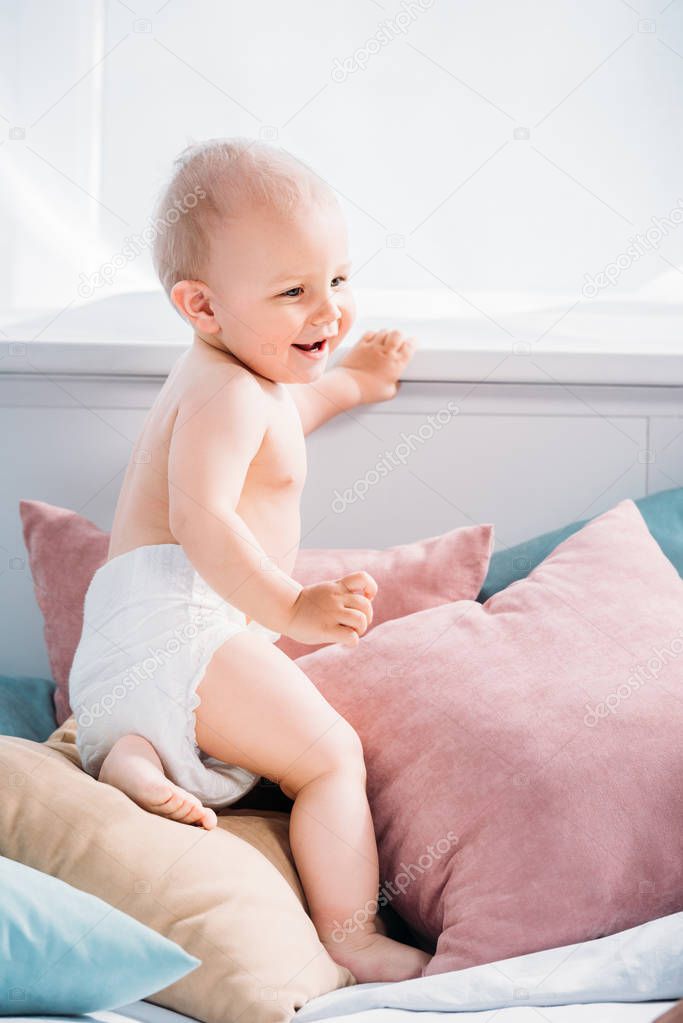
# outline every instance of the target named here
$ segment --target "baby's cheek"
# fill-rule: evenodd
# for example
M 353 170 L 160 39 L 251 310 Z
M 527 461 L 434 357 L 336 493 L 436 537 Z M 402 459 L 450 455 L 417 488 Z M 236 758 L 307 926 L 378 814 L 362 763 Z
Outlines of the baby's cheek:
M 348 290 L 344 297 L 344 302 L 342 308 L 342 325 L 346 322 L 347 326 L 346 329 L 348 330 L 356 319 L 357 311 L 355 297 L 352 291 Z
M 353 299 L 349 299 L 350 306 L 346 301 L 340 310 L 342 314 L 341 319 L 338 338 L 334 338 L 337 345 L 348 333 L 355 321 L 356 315 L 356 307 Z

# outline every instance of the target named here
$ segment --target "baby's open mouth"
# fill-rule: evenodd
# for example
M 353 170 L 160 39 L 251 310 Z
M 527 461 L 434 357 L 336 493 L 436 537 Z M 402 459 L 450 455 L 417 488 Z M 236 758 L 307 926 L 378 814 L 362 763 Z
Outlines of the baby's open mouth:
M 307 344 L 295 344 L 292 346 L 301 349 L 299 350 L 308 351 L 319 351 L 324 345 L 327 339 L 323 339 Z

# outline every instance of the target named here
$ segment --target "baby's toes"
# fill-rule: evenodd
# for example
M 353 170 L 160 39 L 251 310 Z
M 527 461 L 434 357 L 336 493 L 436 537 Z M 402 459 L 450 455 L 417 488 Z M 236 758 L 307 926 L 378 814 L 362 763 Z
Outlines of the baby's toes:
M 183 806 L 186 794 L 183 791 L 168 783 L 168 788 L 163 792 L 163 797 L 160 795 L 157 799 L 149 801 L 148 808 L 153 812 L 161 814 L 165 816 L 171 816 L 179 810 Z
M 210 830 L 217 826 L 217 816 L 214 810 L 208 807 L 202 807 L 202 811 L 199 820 L 199 822 L 205 829 Z
M 188 807 L 185 813 L 178 811 L 179 815 L 175 819 L 187 824 L 202 826 L 207 830 L 211 830 L 217 826 L 217 816 L 213 809 L 203 806 L 200 800 L 195 797 L 191 796 L 187 799 Z
M 185 823 L 191 824 L 200 820 L 202 816 L 203 808 L 200 801 L 193 796 L 187 795 L 182 801 L 179 807 L 170 815 L 172 819 Z
M 203 808 L 199 799 L 178 786 L 172 785 L 168 798 L 154 807 L 155 812 L 175 820 L 189 823 L 193 820 L 198 819 Z

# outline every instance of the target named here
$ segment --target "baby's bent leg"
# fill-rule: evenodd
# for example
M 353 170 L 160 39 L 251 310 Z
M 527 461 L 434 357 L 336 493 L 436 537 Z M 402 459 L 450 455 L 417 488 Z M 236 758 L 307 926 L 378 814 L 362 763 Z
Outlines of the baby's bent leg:
M 374 923 L 379 881 L 376 843 L 365 787 L 365 770 L 361 744 L 354 730 L 329 704 L 292 660 L 261 636 L 243 632 L 226 641 L 214 655 L 196 692 L 201 702 L 195 710 L 197 745 L 208 755 L 239 766 L 277 782 L 285 794 L 294 800 L 290 824 L 290 843 L 315 927 L 333 959 L 349 968 L 358 981 L 403 979 L 418 976 L 429 955 L 379 934 Z
M 217 826 L 216 814 L 211 808 L 203 806 L 197 797 L 171 782 L 165 775 L 161 761 L 152 744 L 145 737 L 135 734 L 127 734 L 119 738 L 106 755 L 99 772 L 98 781 L 117 787 L 142 807 L 150 812 L 187 824 L 200 825 L 209 830 Z

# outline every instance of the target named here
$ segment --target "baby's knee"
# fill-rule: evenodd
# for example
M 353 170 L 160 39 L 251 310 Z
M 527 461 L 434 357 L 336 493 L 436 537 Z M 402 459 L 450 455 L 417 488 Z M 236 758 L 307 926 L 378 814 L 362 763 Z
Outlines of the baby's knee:
M 303 787 L 321 777 L 337 774 L 352 778 L 364 786 L 367 778 L 362 743 L 356 731 L 346 722 L 340 721 L 313 745 L 280 783 L 281 790 L 290 798 L 294 798 Z
M 344 770 L 349 773 L 360 774 L 365 781 L 366 772 L 362 742 L 357 732 L 345 721 L 343 725 L 338 725 L 330 731 L 334 732 L 336 728 L 340 728 L 340 732 L 335 736 L 330 733 L 331 738 L 328 756 L 332 770 Z

